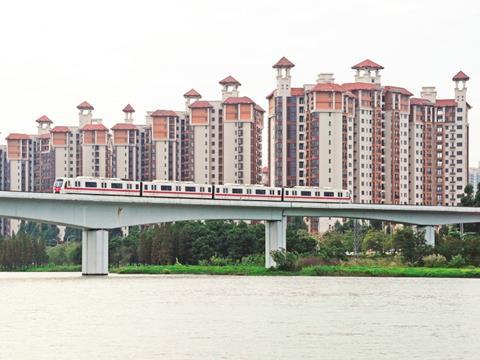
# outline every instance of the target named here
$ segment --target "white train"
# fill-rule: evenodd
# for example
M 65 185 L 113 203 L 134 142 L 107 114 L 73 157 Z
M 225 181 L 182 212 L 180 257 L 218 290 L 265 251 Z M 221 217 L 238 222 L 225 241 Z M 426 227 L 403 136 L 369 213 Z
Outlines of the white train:
M 291 188 L 271 187 L 260 185 L 251 185 L 229 184 L 222 185 L 208 184 L 196 184 L 192 182 L 164 181 L 134 181 L 112 178 L 79 177 L 75 178 L 56 178 L 52 191 L 57 194 L 74 194 L 107 195 L 150 197 L 183 198 L 241 200 L 280 201 L 313 202 L 332 202 L 351 203 L 351 196 L 349 191 L 328 188 L 295 186 Z

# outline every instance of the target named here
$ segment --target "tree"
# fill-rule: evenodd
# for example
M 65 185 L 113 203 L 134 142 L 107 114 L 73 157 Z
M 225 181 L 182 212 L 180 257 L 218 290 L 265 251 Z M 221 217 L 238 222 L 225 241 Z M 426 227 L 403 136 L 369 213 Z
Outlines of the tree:
M 474 194 L 474 190 L 472 185 L 471 184 L 467 184 L 464 189 L 464 193 L 461 198 L 460 201 L 460 205 L 463 206 L 475 206 Z
M 303 229 L 299 229 L 295 231 L 287 230 L 287 248 L 289 252 L 295 252 L 299 254 L 303 254 L 312 253 L 316 250 L 317 246 L 317 240 L 309 234 L 307 230 Z
M 480 266 L 480 237 L 479 233 L 474 235 L 467 235 L 464 240 L 463 249 L 463 256 L 467 261 L 470 265 Z
M 82 239 L 82 230 L 80 229 L 68 227 L 66 227 L 64 235 L 63 242 L 76 241 L 81 241 Z
M 318 255 L 325 259 L 345 259 L 347 250 L 343 241 L 343 237 L 341 233 L 334 231 L 330 231 L 323 234 L 319 241 L 318 248 Z
M 422 233 L 414 233 L 411 227 L 404 226 L 402 229 L 398 229 L 394 232 L 392 241 L 392 245 L 395 251 L 400 253 L 406 260 L 412 263 L 416 262 L 421 261 L 423 256 L 428 255 L 429 249 L 425 241 L 424 237 Z
M 460 233 L 456 231 L 450 231 L 448 234 L 441 238 L 440 238 L 436 247 L 436 251 L 440 254 L 444 256 L 449 261 L 453 256 L 461 254 L 462 256 L 464 253 L 464 242 L 461 238 Z
M 387 244 L 387 235 L 382 231 L 372 229 L 367 232 L 362 241 L 362 251 L 366 252 L 367 251 L 372 251 L 379 254 L 383 254 L 387 247 L 386 242 Z

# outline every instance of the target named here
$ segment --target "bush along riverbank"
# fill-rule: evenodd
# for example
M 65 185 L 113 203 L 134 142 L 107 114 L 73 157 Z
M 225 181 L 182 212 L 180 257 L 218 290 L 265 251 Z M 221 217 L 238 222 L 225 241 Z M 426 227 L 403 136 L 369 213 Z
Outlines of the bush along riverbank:
M 232 275 L 255 276 L 338 276 L 361 277 L 424 277 L 447 278 L 480 278 L 480 268 L 436 268 L 414 267 L 397 267 L 330 265 L 308 266 L 298 270 L 290 271 L 274 269 L 267 269 L 261 266 L 241 265 L 228 265 L 224 266 L 206 265 L 130 265 L 110 269 L 111 273 L 126 274 L 181 274 L 204 275 Z

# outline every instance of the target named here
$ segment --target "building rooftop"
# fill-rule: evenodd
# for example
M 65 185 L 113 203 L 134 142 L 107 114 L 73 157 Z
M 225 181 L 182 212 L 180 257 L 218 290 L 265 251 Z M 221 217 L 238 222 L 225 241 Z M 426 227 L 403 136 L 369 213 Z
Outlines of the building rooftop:
M 260 112 L 265 113 L 265 111 L 260 105 L 256 104 L 254 108 L 255 110 Z
M 171 110 L 156 110 L 150 115 L 153 117 L 164 117 L 173 116 L 177 116 L 177 114 L 175 111 Z
M 54 122 L 45 115 L 43 115 L 37 119 L 36 122 L 41 123 L 52 123 Z
M 224 104 L 254 104 L 254 101 L 248 97 L 244 96 L 242 97 L 228 97 L 228 98 L 224 100 Z
M 413 105 L 429 105 L 433 106 L 434 104 L 427 99 L 421 98 L 410 98 L 410 104 Z
M 358 90 L 380 90 L 381 88 L 378 84 L 361 82 L 356 82 L 352 83 L 345 83 L 341 86 L 347 90 L 353 91 Z
M 86 124 L 79 130 L 84 131 L 108 131 L 108 129 L 105 125 L 101 124 Z
M 187 98 L 200 98 L 201 96 L 201 94 L 196 91 L 196 90 L 192 88 L 192 89 L 185 93 L 183 96 Z
M 353 69 L 359 70 L 366 69 L 373 69 L 375 70 L 384 69 L 384 67 L 374 62 L 369 59 L 367 59 L 351 67 Z
M 131 113 L 135 112 L 134 108 L 129 104 L 127 104 L 123 109 L 122 111 L 126 113 Z
M 112 130 L 138 130 L 138 128 L 136 125 L 128 123 L 117 123 L 119 124 L 115 124 L 112 128 Z
M 69 128 L 66 126 L 56 126 L 50 131 L 53 133 L 60 133 L 69 132 Z
M 86 101 L 84 101 L 76 107 L 78 108 L 76 109 L 83 110 L 94 110 L 94 107 Z
M 240 82 L 235 79 L 235 78 L 231 76 L 227 76 L 227 77 L 220 81 L 219 83 L 222 85 L 236 85 L 240 86 L 241 84 Z
M 189 106 L 191 108 L 211 108 L 213 107 L 211 103 L 210 105 L 210 102 L 206 101 L 197 100 L 199 101 L 196 101 Z
M 413 96 L 413 94 L 409 91 L 406 89 L 402 87 L 390 86 L 384 86 L 384 90 L 386 91 L 399 93 L 403 95 L 409 96 Z
M 437 99 L 435 105 L 435 106 L 440 107 L 444 107 L 457 106 L 455 99 Z
M 23 140 L 30 139 L 31 137 L 30 135 L 18 133 L 10 133 L 6 138 L 6 140 Z
M 318 83 L 310 90 L 314 92 L 321 91 L 331 91 L 342 92 L 347 90 L 342 86 L 338 84 L 332 83 Z
M 466 75 L 463 71 L 459 71 L 452 79 L 454 81 L 459 81 L 463 80 L 464 81 L 468 81 L 470 79 L 468 75 Z
M 295 66 L 292 62 L 285 57 L 283 57 L 272 66 L 274 68 L 291 68 Z

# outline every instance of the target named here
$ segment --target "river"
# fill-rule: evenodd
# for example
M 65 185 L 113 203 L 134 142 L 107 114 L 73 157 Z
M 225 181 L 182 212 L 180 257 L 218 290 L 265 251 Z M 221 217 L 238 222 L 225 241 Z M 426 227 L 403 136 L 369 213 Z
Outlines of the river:
M 268 359 L 480 359 L 480 280 L 466 279 L 349 278 L 319 277 L 260 277 L 157 275 L 110 275 L 106 277 L 83 277 L 75 273 L 0 273 L 0 359 Z

